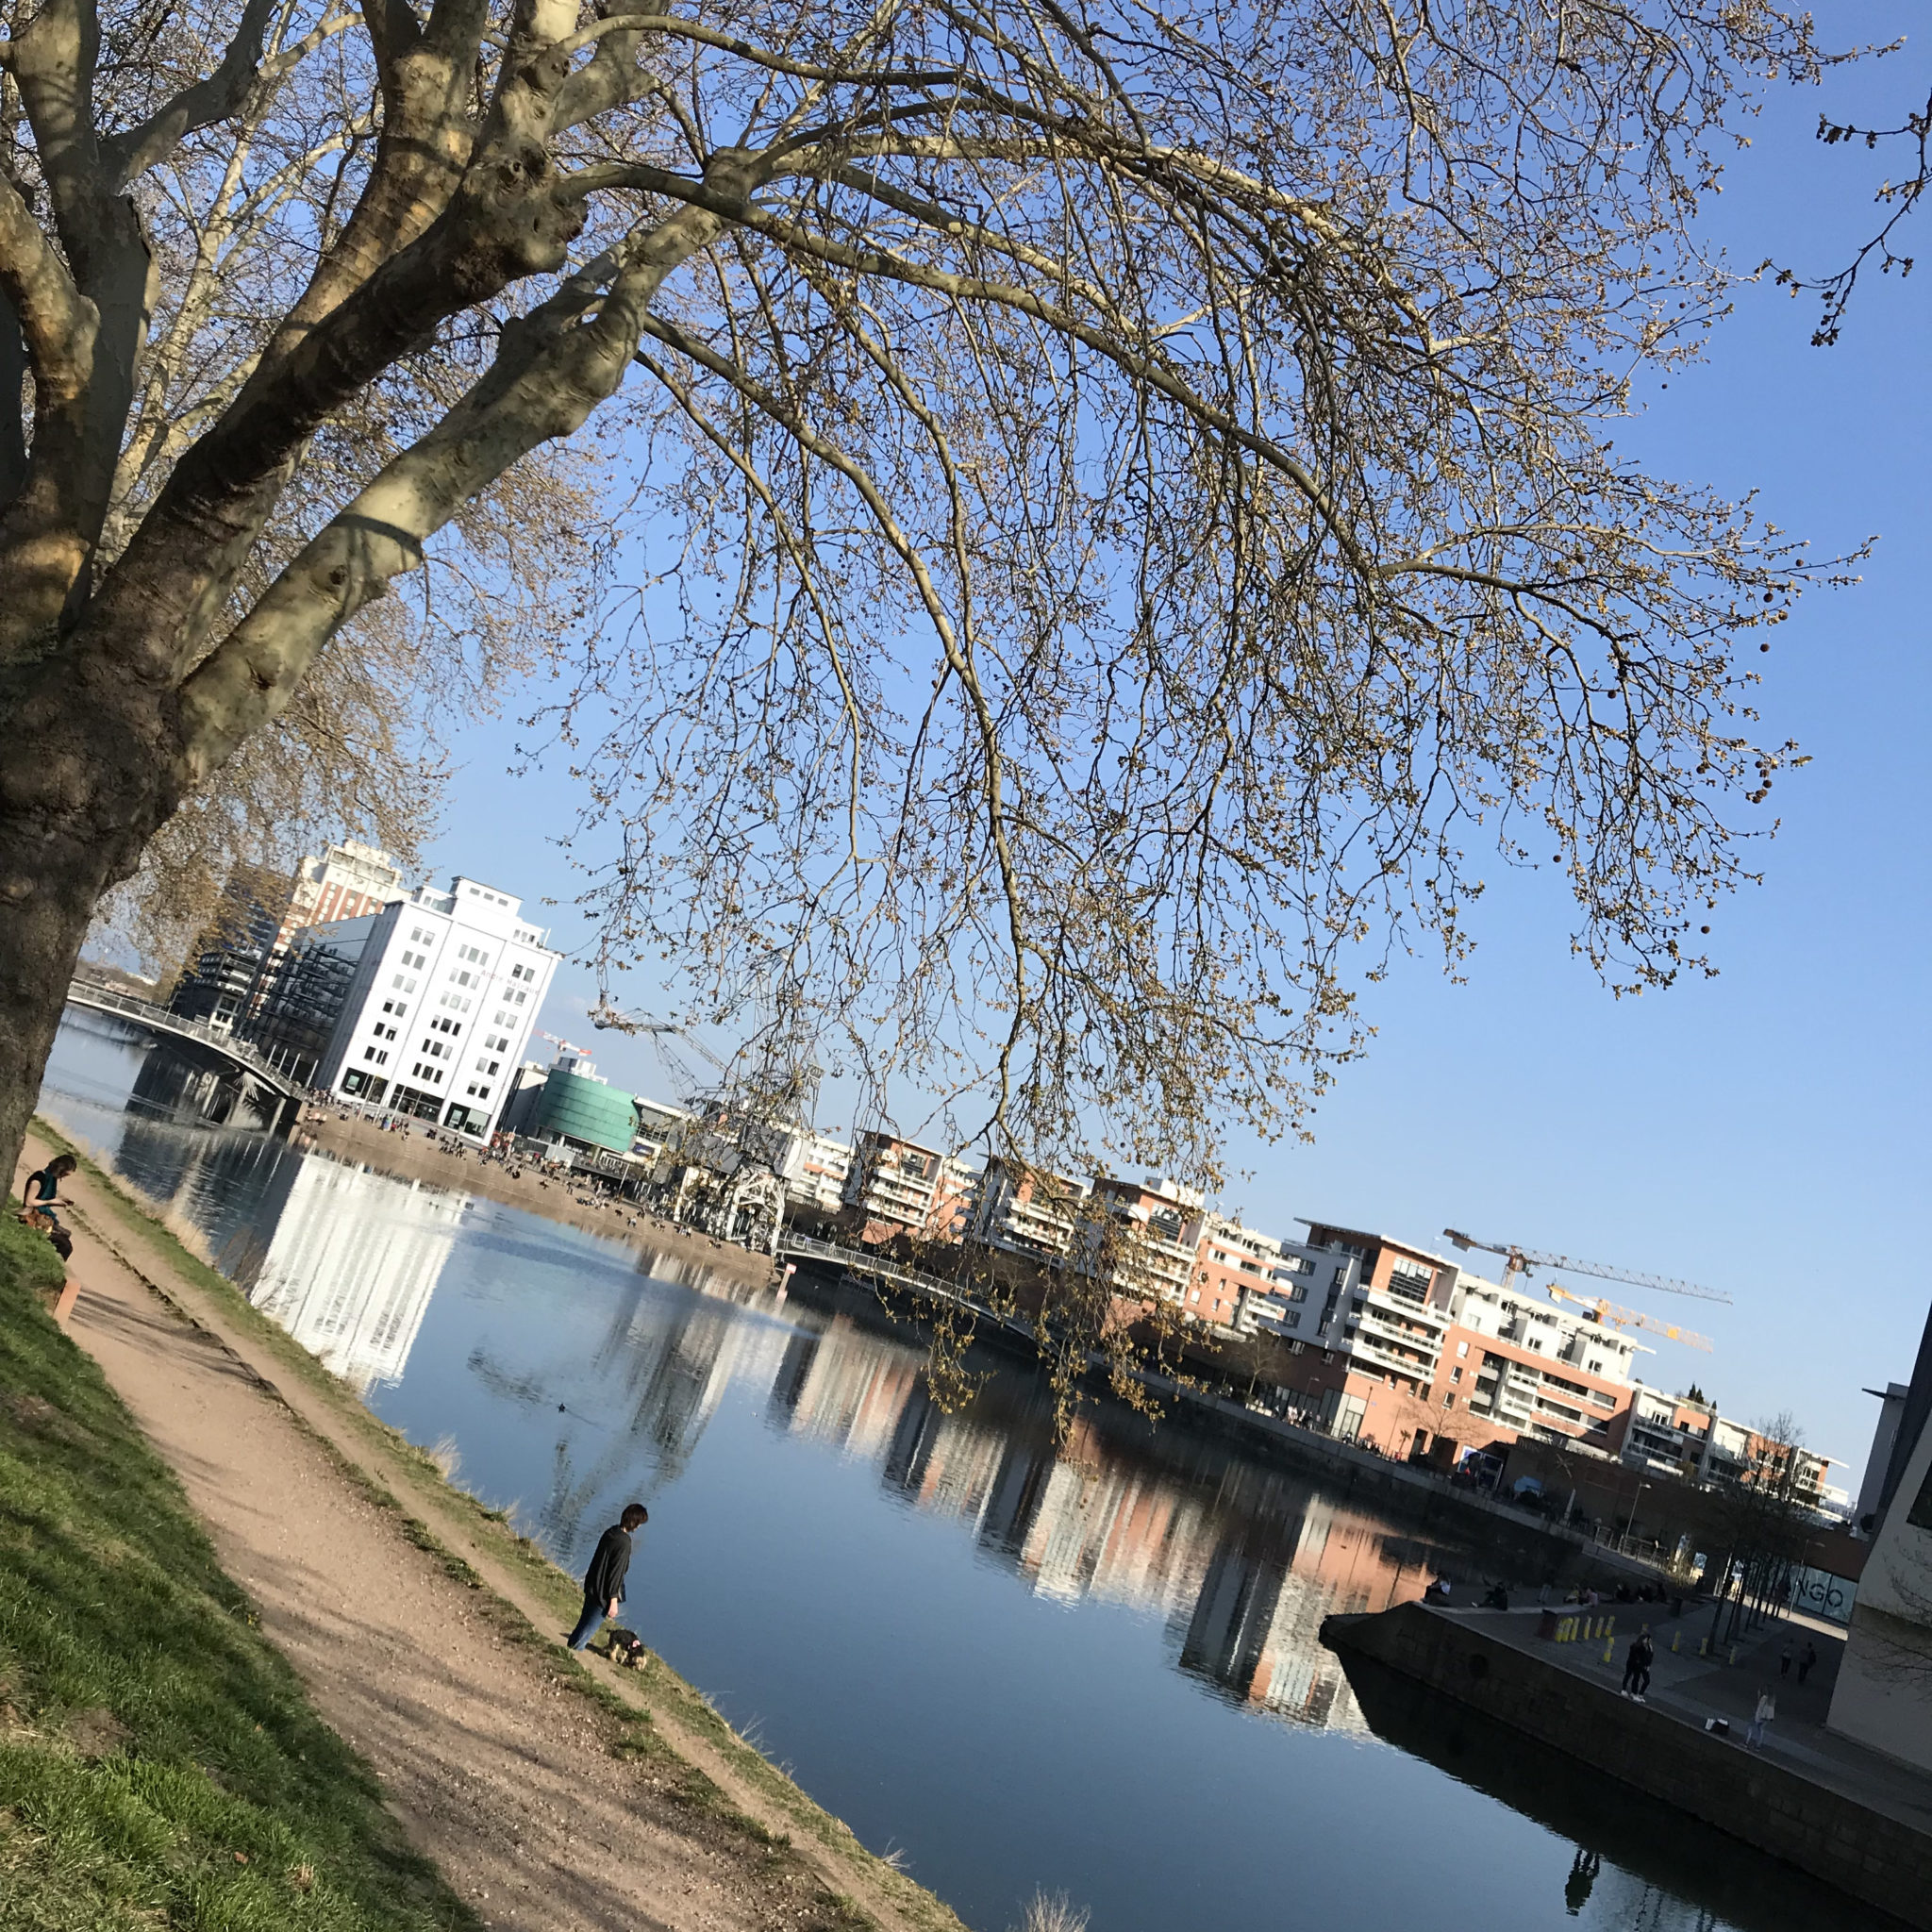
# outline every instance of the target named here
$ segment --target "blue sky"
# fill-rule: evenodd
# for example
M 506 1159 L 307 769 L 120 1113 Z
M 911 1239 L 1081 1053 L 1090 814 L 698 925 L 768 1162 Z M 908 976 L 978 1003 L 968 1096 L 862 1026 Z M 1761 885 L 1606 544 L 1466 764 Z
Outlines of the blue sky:
M 1765 882 L 1713 916 L 1718 979 L 1615 1003 L 1568 952 L 1566 903 L 1545 877 L 1494 879 L 1475 927 L 1480 945 L 1463 986 L 1417 960 L 1368 993 L 1376 1041 L 1321 1108 L 1313 1146 L 1246 1147 L 1227 1197 L 1255 1225 L 1285 1234 L 1304 1213 L 1431 1243 L 1443 1226 L 1707 1283 L 1735 1296 L 1732 1309 L 1627 1293 L 1635 1305 L 1692 1323 L 1717 1343 L 1709 1357 L 1660 1341 L 1644 1378 L 1676 1389 L 1692 1379 L 1746 1420 L 1790 1408 L 1815 1446 L 1860 1474 L 1877 1407 L 1859 1389 L 1907 1377 L 1932 1293 L 1932 1277 L 1901 1259 L 1924 1197 L 1931 1074 L 1923 1009 L 1932 940 L 1924 790 L 1932 684 L 1925 650 L 1932 577 L 1926 541 L 1931 267 L 1923 281 L 1872 280 L 1836 349 L 1807 346 L 1817 305 L 1764 284 L 1743 291 L 1701 367 L 1675 375 L 1619 441 L 1653 471 L 1759 496 L 1764 512 L 1825 556 L 1880 538 L 1856 589 L 1811 595 L 1760 660 L 1769 740 L 1795 736 L 1815 762 L 1777 781 L 1782 835 L 1761 852 Z M 1774 89 L 1707 214 L 1708 229 L 1743 267 L 1771 256 L 1806 273 L 1837 265 L 1872 224 L 1871 195 L 1890 158 L 1815 142 L 1817 117 L 1894 123 L 1928 91 L 1927 47 L 1834 73 L 1823 89 Z M 467 734 L 432 865 L 473 873 L 532 899 L 574 893 L 561 851 L 575 796 L 561 767 L 512 781 L 505 774 L 517 732 L 507 719 Z M 603 1034 L 601 1064 L 619 1082 L 663 1093 L 668 1080 L 646 1047 Z M 540 1024 L 584 1041 L 591 976 L 567 966 Z M 1851 40 L 1890 38 L 1907 8 L 1835 7 L 1828 28 Z M 1908 241 L 1932 257 L 1932 210 Z M 548 914 L 564 944 L 575 936 L 561 906 Z M 849 1126 L 834 1097 L 827 1124 Z

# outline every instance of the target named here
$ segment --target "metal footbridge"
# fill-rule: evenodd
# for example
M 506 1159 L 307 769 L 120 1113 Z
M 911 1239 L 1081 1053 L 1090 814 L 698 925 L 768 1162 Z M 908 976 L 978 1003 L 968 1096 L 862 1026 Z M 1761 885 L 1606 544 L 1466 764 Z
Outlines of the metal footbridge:
M 78 975 L 70 982 L 65 1004 L 128 1019 L 154 1033 L 194 1043 L 289 1102 L 305 1092 L 305 1086 L 249 1043 L 203 1021 L 188 1018 L 143 999 Z

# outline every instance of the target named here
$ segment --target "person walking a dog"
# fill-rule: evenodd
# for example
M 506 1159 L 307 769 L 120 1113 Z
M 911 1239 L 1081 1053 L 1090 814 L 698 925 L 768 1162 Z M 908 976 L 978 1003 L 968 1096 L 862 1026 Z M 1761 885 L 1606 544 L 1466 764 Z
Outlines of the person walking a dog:
M 604 1531 L 584 1578 L 584 1603 L 581 1616 L 568 1641 L 572 1651 L 581 1651 L 608 1617 L 615 1617 L 625 1596 L 625 1586 L 633 1549 L 632 1533 L 648 1522 L 648 1511 L 642 1504 L 633 1502 L 625 1507 L 618 1523 Z

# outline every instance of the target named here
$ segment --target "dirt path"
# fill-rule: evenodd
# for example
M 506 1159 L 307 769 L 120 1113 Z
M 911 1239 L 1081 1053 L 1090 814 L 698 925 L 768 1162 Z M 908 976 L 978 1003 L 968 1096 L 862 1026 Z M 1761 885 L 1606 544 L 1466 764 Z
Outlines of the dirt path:
M 655 1748 L 639 1758 L 613 1756 L 625 1724 L 575 1686 L 559 1639 L 567 1587 L 502 1524 L 451 1490 L 341 1388 L 288 1357 L 294 1345 L 170 1257 L 166 1241 L 83 1174 L 62 1186 L 78 1211 L 70 1280 L 80 1289 L 70 1323 L 208 1522 L 225 1567 L 258 1605 L 264 1629 L 294 1664 L 325 1717 L 373 1763 L 412 1836 L 488 1924 L 541 1932 L 764 1927 L 958 1928 L 942 1906 L 876 1861 L 745 1746 L 660 1664 L 643 1680 L 597 1661 L 589 1668 L 651 1722 Z M 50 1150 L 28 1143 L 36 1165 Z

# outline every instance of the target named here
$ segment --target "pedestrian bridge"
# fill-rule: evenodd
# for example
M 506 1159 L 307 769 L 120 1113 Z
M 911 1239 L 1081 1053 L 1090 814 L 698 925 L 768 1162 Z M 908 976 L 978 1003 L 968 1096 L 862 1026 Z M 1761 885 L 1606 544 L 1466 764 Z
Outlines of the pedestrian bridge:
M 305 1090 L 302 1084 L 273 1063 L 250 1042 L 241 1041 L 203 1021 L 187 1018 L 158 1005 L 88 978 L 76 976 L 70 984 L 65 1004 L 126 1019 L 156 1034 L 192 1043 L 286 1102 L 295 1100 Z

